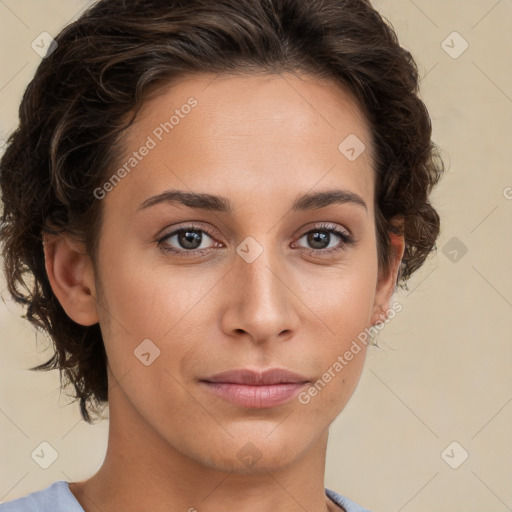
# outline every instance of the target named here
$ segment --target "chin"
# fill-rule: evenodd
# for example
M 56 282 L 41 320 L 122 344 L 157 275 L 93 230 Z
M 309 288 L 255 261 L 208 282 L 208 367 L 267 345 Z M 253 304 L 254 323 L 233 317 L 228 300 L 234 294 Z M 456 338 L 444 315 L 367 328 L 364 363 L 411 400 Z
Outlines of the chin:
M 218 471 L 223 471 L 242 475 L 253 474 L 265 474 L 282 470 L 302 457 L 311 445 L 304 439 L 296 439 L 289 435 L 287 439 L 277 436 L 272 440 L 267 437 L 268 433 L 264 436 L 246 435 L 241 439 L 237 437 L 232 438 L 213 450 L 211 445 L 201 447 L 209 453 L 196 453 L 196 461 L 205 466 Z

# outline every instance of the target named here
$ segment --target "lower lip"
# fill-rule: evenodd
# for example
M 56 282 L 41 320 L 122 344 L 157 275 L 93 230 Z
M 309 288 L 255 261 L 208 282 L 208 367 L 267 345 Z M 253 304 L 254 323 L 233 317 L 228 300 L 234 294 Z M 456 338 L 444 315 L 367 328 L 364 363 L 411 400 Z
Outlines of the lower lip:
M 297 395 L 308 382 L 300 383 L 285 383 L 269 385 L 247 385 L 232 383 L 215 383 L 202 381 L 200 382 L 216 395 L 236 405 L 248 408 L 258 409 L 272 407 L 284 404 Z

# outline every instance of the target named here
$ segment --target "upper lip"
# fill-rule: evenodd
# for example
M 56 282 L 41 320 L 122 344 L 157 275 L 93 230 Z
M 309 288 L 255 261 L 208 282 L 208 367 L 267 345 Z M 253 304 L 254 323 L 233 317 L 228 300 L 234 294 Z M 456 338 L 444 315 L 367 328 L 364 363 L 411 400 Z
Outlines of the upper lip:
M 282 368 L 273 368 L 262 371 L 247 369 L 241 369 L 226 371 L 201 380 L 214 383 L 229 383 L 251 385 L 269 385 L 287 383 L 303 383 L 308 382 L 307 378 L 298 374 Z

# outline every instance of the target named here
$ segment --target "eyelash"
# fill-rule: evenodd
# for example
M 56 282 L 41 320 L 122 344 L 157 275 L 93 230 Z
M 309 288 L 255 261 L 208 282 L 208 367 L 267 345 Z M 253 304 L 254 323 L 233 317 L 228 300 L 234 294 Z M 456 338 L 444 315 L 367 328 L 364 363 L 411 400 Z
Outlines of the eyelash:
M 352 236 L 336 227 L 336 225 L 329 223 L 320 223 L 320 224 L 302 234 L 299 239 L 312 232 L 324 232 L 333 233 L 341 239 L 340 245 L 334 248 L 328 249 L 315 249 L 301 248 L 308 252 L 317 255 L 320 253 L 327 255 L 343 251 L 357 243 Z M 214 239 L 213 233 L 209 229 L 195 225 L 187 225 L 166 234 L 156 240 L 157 244 L 163 251 L 172 253 L 180 257 L 189 257 L 203 254 L 211 250 L 212 248 L 189 250 L 182 249 L 180 250 L 164 245 L 164 241 L 181 232 L 188 231 L 202 232 Z

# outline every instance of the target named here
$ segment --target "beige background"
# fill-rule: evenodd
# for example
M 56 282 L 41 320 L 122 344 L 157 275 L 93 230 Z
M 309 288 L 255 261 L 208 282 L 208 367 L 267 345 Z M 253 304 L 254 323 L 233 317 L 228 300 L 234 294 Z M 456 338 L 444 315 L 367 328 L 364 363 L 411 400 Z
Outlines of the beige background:
M 510 333 L 512 325 L 512 199 L 512 171 L 512 76 L 511 67 L 512 29 L 512 0 L 377 0 L 375 5 L 396 27 L 401 41 L 416 57 L 422 76 L 422 94 L 434 122 L 434 140 L 442 146 L 449 170 L 432 198 L 444 222 L 437 252 L 410 282 L 410 291 L 396 294 L 404 309 L 379 335 L 380 349 L 371 347 L 362 379 L 350 403 L 331 428 L 325 484 L 376 512 L 512 510 L 512 346 Z M 10 301 L 2 279 L 0 289 L 4 302 L 0 304 L 1 339 L 0 348 L 0 430 L 1 434 L 0 501 L 7 501 L 44 487 L 57 479 L 80 480 L 92 475 L 101 464 L 106 448 L 107 420 L 92 427 L 79 419 L 78 407 L 59 391 L 58 372 L 36 373 L 25 369 L 49 358 L 50 351 L 41 352 L 47 344 L 20 315 L 21 311 Z M 54 35 L 89 2 L 73 0 L 0 0 L 0 138 L 16 126 L 19 101 L 41 58 L 29 46 L 43 30 Z M 41 469 L 30 456 L 43 440 L 53 445 L 59 457 L 48 469 Z M 469 48 L 456 60 L 447 54 L 441 44 L 455 30 L 469 43 Z M 463 41 L 452 36 L 446 42 L 457 52 Z M 461 461 L 465 450 L 470 456 L 456 469 L 449 467 Z M 444 453 L 453 440 L 460 444 Z

